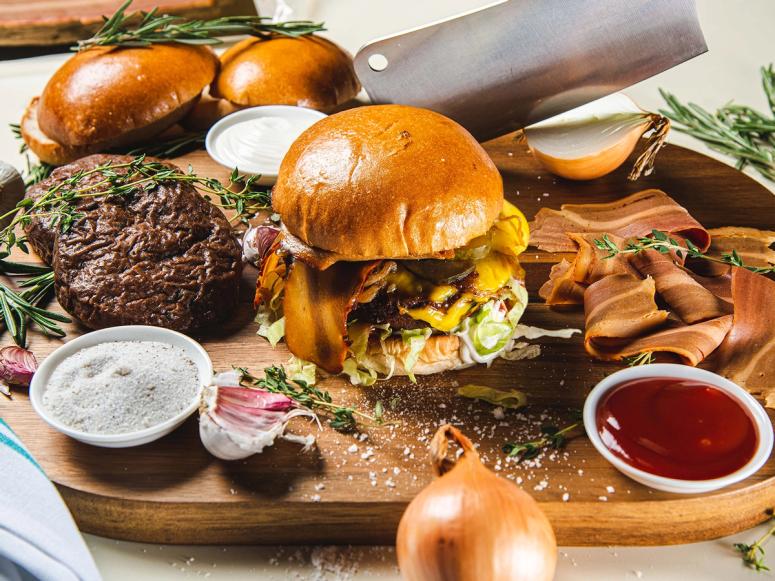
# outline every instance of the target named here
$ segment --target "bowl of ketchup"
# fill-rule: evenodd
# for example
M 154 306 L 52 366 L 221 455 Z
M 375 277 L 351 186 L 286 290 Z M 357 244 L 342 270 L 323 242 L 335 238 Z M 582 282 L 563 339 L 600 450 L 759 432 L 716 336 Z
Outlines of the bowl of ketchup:
M 586 431 L 595 448 L 622 473 L 643 484 L 664 491 L 689 494 L 706 492 L 722 488 L 745 479 L 760 469 L 770 456 L 773 446 L 773 427 L 764 409 L 744 388 L 712 372 L 678 364 L 652 364 L 621 370 L 605 378 L 589 394 L 584 405 L 583 418 Z

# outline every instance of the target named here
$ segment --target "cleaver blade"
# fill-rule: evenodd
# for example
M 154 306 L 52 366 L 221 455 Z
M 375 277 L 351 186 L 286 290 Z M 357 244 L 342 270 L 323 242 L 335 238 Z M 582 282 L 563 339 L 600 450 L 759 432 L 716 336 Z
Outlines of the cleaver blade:
M 650 77 L 707 51 L 693 0 L 508 0 L 450 19 L 371 42 L 358 51 L 354 60 L 356 73 L 373 103 L 398 103 L 433 109 L 456 120 L 481 141 L 500 136 L 579 106 Z

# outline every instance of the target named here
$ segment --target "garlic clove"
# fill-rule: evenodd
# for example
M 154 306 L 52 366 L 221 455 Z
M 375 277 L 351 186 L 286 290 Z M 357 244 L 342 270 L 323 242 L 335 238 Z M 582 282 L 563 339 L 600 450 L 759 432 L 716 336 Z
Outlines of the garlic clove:
M 37 361 L 33 353 L 26 349 L 16 346 L 8 346 L 0 349 L 0 380 L 12 385 L 24 386 L 28 386 L 38 366 Z
M 576 180 L 589 180 L 598 178 L 615 170 L 625 162 L 643 135 L 651 131 L 646 151 L 638 159 L 628 179 L 635 180 L 642 174 L 649 175 L 652 171 L 655 156 L 664 143 L 670 126 L 669 120 L 661 115 L 644 111 L 624 94 L 616 93 L 523 129 L 524 136 L 534 157 L 551 172 L 564 178 Z
M 256 266 L 259 267 L 271 249 L 280 231 L 278 228 L 266 225 L 250 226 L 245 232 L 242 238 L 243 260 Z
M 279 436 L 304 445 L 304 451 L 314 445 L 314 437 L 310 436 L 302 437 L 284 434 L 287 424 L 292 418 L 302 416 L 315 418 L 315 414 L 309 410 L 297 407 L 295 402 L 284 395 L 270 392 L 256 388 L 239 386 L 239 375 L 235 371 L 218 375 L 214 382 L 203 390 L 200 408 L 199 432 L 202 443 L 211 454 L 223 460 L 236 460 L 260 453 L 267 447 L 271 446 Z

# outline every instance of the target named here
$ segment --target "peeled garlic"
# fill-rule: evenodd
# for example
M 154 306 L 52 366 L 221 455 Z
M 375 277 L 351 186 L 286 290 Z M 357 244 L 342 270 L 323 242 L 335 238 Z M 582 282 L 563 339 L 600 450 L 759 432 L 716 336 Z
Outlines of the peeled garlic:
M 445 425 L 438 430 L 431 443 L 431 461 L 438 478 L 421 491 L 409 505 L 400 521 L 396 543 L 397 555 L 402 577 L 407 581 L 549 581 L 553 578 L 557 557 L 556 541 L 549 521 L 533 499 L 512 482 L 498 477 L 482 464 L 472 442 L 453 426 Z M 449 438 L 460 446 L 462 453 L 454 463 L 446 457 Z
M 618 92 L 523 129 L 524 135 L 532 153 L 550 172 L 565 178 L 576 180 L 591 180 L 610 173 L 622 165 L 633 151 L 641 137 L 651 131 L 645 150 L 637 159 L 628 179 L 635 180 L 642 175 L 649 175 L 653 170 L 655 156 L 663 145 L 670 127 L 670 121 L 664 116 L 642 110 L 629 97 Z
M 203 392 L 200 407 L 200 438 L 206 449 L 213 455 L 224 460 L 238 460 L 261 452 L 264 448 L 272 445 L 277 437 L 303 444 L 305 451 L 314 445 L 315 439 L 311 435 L 304 437 L 285 434 L 286 425 L 292 417 L 304 416 L 316 418 L 315 414 L 309 410 L 297 407 L 295 401 L 283 395 L 256 388 L 239 386 L 239 377 L 236 372 L 227 372 L 217 376 L 211 385 L 206 387 Z

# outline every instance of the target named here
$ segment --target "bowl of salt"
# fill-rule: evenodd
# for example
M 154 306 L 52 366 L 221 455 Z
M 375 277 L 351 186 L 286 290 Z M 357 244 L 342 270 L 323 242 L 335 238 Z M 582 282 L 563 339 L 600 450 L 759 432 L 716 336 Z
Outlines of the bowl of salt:
M 115 448 L 137 446 L 157 440 L 180 426 L 198 407 L 202 389 L 211 381 L 213 374 L 212 363 L 206 351 L 199 343 L 180 333 L 159 327 L 143 326 L 118 326 L 88 333 L 63 345 L 46 358 L 34 375 L 30 387 L 30 399 L 35 412 L 53 428 L 79 441 L 96 446 Z

